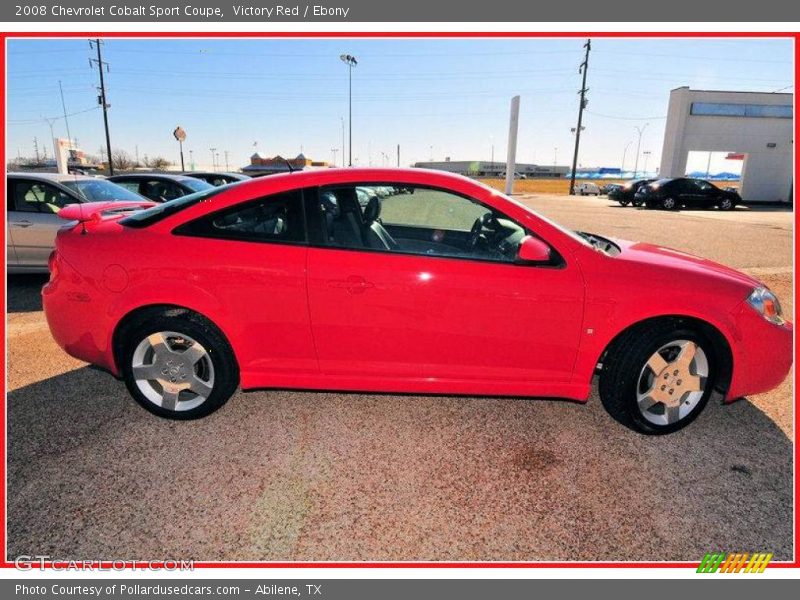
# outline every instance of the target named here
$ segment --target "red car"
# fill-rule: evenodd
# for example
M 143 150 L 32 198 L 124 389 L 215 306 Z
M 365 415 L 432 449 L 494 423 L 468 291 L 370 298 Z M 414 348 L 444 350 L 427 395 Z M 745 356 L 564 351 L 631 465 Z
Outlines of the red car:
M 792 363 L 793 326 L 783 318 L 777 298 L 758 280 L 710 261 L 667 248 L 569 231 L 487 186 L 459 176 L 422 170 L 333 169 L 274 176 L 216 188 L 126 214 L 104 215 L 105 203 L 65 207 L 60 216 L 78 222 L 60 230 L 50 264 L 52 277 L 43 290 L 44 307 L 53 336 L 67 353 L 123 377 L 132 396 L 149 411 L 167 418 L 188 419 L 205 416 L 222 406 L 237 389 L 278 388 L 553 397 L 586 402 L 596 372 L 602 400 L 615 419 L 645 434 L 676 431 L 696 418 L 715 389 L 728 401 L 769 390 L 783 381 Z

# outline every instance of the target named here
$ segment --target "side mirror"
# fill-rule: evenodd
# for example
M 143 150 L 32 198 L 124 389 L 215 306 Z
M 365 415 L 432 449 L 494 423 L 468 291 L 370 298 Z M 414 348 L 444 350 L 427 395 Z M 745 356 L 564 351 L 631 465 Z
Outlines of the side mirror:
M 551 261 L 552 252 L 550 247 L 543 241 L 535 237 L 528 235 L 523 238 L 518 249 L 518 261 L 525 263 L 545 263 Z

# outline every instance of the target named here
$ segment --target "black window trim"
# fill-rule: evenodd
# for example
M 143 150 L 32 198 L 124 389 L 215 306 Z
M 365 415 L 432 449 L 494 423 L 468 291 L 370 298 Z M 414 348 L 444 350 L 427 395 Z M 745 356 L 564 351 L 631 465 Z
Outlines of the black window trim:
M 218 209 L 177 225 L 170 231 L 172 235 L 216 240 L 263 244 L 269 244 L 299 246 L 309 246 L 309 240 L 308 223 L 306 207 L 306 188 L 293 188 L 275 192 L 237 203 L 233 205 Z M 232 234 L 219 235 L 215 233 L 203 233 L 180 231 L 183 227 L 189 227 L 198 221 L 211 218 L 218 214 L 235 209 L 244 208 L 262 201 L 268 198 L 295 192 L 300 194 L 301 216 L 301 222 L 303 226 L 303 240 L 261 239 L 249 236 L 239 236 Z
M 533 267 L 540 268 L 561 269 L 566 268 L 567 263 L 564 257 L 553 245 L 536 234 L 505 213 L 494 208 L 475 198 L 451 189 L 427 184 L 382 181 L 378 182 L 357 181 L 359 182 L 344 182 L 315 186 L 306 190 L 314 190 L 314 197 L 311 193 L 307 194 L 312 200 L 316 226 L 312 228 L 308 222 L 306 232 L 315 231 L 315 236 L 309 236 L 309 247 L 319 249 L 339 251 L 366 252 L 384 255 L 388 254 L 417 257 L 429 259 L 462 260 L 486 264 L 493 264 L 528 268 Z M 322 225 L 319 197 L 321 190 L 325 188 L 343 187 L 393 186 L 402 185 L 448 193 L 476 203 L 493 212 L 498 212 L 521 228 L 526 234 L 540 239 L 549 246 L 553 254 L 551 263 L 531 263 L 460 256 L 432 255 L 392 250 L 382 250 L 365 247 L 359 248 L 332 246 L 326 243 L 322 234 Z M 313 213 L 309 210 L 306 215 L 310 218 Z

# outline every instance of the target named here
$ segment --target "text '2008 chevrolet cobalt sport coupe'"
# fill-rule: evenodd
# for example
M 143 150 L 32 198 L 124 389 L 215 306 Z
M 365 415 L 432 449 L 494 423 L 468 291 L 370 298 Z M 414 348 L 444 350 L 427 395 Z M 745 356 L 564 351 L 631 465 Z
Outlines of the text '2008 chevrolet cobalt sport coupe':
M 221 407 L 237 389 L 276 388 L 557 397 L 586 402 L 594 374 L 599 371 L 599 391 L 613 418 L 643 433 L 669 433 L 697 418 L 715 389 L 728 401 L 771 389 L 784 379 L 792 363 L 792 325 L 783 318 L 777 298 L 758 280 L 718 264 L 671 249 L 566 230 L 506 196 L 468 178 L 422 170 L 334 169 L 274 176 L 207 190 L 125 215 L 106 215 L 103 202 L 62 209 L 61 217 L 80 222 L 60 230 L 50 264 L 52 277 L 43 290 L 45 312 L 54 338 L 69 354 L 121 376 L 137 402 L 159 416 L 180 419 L 200 418 Z

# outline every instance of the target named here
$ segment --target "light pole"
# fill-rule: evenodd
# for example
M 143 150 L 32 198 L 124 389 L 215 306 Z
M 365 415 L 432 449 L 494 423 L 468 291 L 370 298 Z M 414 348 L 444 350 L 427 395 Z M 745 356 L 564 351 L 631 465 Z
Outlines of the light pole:
M 643 151 L 644 161 L 643 174 L 646 178 L 647 174 L 647 164 L 649 157 L 651 153 L 650 151 Z
M 339 57 L 348 67 L 349 77 L 349 139 L 348 158 L 349 166 L 352 166 L 352 69 L 358 64 L 357 59 L 353 56 L 348 54 L 344 54 Z
M 623 152 L 621 166 L 620 171 L 622 176 L 623 174 L 624 176 L 624 168 L 627 151 L 633 140 L 630 140 L 625 146 Z
M 649 123 L 645 123 L 645 125 L 641 127 L 637 126 L 634 127 L 638 134 L 637 147 L 636 152 L 634 172 L 633 178 L 636 179 L 638 174 L 638 162 L 639 158 L 642 135 Z
M 712 157 L 712 152 L 710 151 L 709 150 L 708 155 L 707 167 L 705 175 L 706 179 L 708 179 L 710 174 L 710 170 Z
M 211 148 L 209 149 L 211 153 L 212 157 L 212 170 L 216 170 L 216 148 Z
M 554 147 L 554 167 L 558 166 L 557 165 L 557 159 L 558 151 L 558 147 Z
M 335 167 L 337 163 L 337 153 L 339 149 L 337 148 L 332 148 L 331 151 L 333 155 L 333 166 Z
M 194 165 L 193 154 L 193 150 L 189 150 L 190 160 L 190 170 L 194 171 L 195 167 Z M 137 147 L 137 167 L 138 165 L 138 145 Z

